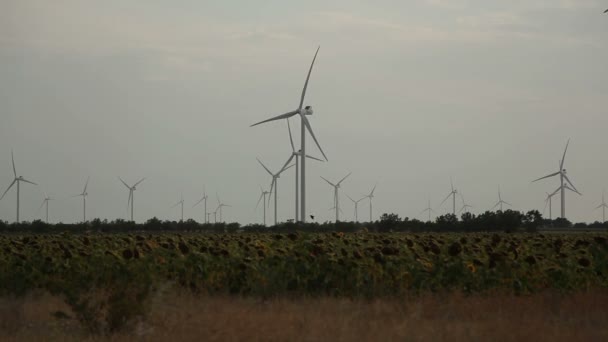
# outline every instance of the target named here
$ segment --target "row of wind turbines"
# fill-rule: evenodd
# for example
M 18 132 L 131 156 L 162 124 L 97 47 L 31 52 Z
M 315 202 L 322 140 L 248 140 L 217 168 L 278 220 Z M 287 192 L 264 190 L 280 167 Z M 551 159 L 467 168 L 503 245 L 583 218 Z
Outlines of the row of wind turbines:
M 38 186 L 38 184 L 21 176 L 18 175 L 14 159 L 14 154 L 11 150 L 11 158 L 14 178 L 0 198 L 1 201 L 13 186 L 16 186 L 16 222 L 20 222 L 20 188 L 22 182 L 33 185 Z M 207 207 L 208 194 L 203 189 L 203 197 L 192 206 L 193 208 L 204 202 L 205 223 L 210 223 L 210 215 L 214 214 L 214 222 L 218 223 L 217 216 L 219 212 L 219 222 L 223 222 L 223 217 L 222 208 L 231 206 L 221 201 L 218 194 L 216 194 L 218 205 L 213 212 L 208 212 Z M 134 222 L 134 194 L 138 187 L 146 178 L 142 178 L 132 185 L 128 185 L 121 177 L 117 177 L 120 181 L 129 191 L 127 206 L 127 212 L 130 212 L 130 220 Z M 82 192 L 70 197 L 82 197 L 83 205 L 82 222 L 87 222 L 87 207 L 88 187 L 90 178 L 88 176 Z M 49 202 L 58 199 L 49 196 L 44 191 L 44 198 L 39 209 L 45 208 L 45 221 L 49 223 Z M 181 205 L 181 221 L 183 221 L 184 215 L 184 200 L 182 195 L 181 200 L 170 208 L 174 208 Z

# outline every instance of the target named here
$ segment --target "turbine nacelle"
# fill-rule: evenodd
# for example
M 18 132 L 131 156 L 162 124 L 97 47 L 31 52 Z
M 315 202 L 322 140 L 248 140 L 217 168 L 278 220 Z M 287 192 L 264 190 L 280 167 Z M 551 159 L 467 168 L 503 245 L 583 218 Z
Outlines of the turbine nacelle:
M 303 114 L 306 115 L 312 115 L 314 112 L 312 106 L 306 106 L 302 111 Z

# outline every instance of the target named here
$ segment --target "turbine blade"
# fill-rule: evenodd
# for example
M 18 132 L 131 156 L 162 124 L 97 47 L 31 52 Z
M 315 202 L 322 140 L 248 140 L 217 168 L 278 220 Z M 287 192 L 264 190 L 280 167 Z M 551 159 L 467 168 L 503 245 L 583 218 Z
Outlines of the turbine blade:
M 303 122 L 308 130 L 319 149 L 326 161 L 328 161 L 328 159 L 321 147 L 314 134 L 314 132 L 313 132 L 309 122 L 305 115 L 301 114 L 300 115 L 301 117 Z
M 511 206 L 513 205 L 508 202 L 504 201 L 503 200 L 503 204 L 505 204 Z
M 272 176 L 274 176 L 274 175 L 261 161 L 257 158 L 256 158 L 257 160 L 268 173 Z
M 564 164 L 565 158 L 569 143 L 570 139 L 568 139 L 568 141 L 564 151 L 563 156 L 560 163 L 560 170 L 563 170 L 563 166 Z
M 556 172 L 546 176 L 533 180 L 532 182 L 534 182 L 544 179 L 555 176 L 560 174 L 560 171 Z
M 373 194 L 377 186 L 377 182 L 370 193 L 370 196 L 373 196 Z
M 490 209 L 490 211 L 493 210 L 500 205 L 500 202 L 498 203 L 493 207 Z
M 260 202 L 261 202 L 264 196 L 264 193 L 262 193 L 257 202 L 255 209 L 257 210 L 258 207 Z
M 17 181 L 16 177 L 6 190 L 0 198 L 0 200 L 2 200 L 6 194 L 15 183 L 16 181 L 17 183 Z
M 39 185 L 31 181 L 25 179 L 21 179 L 19 180 L 30 184 L 37 185 Z
M 290 165 L 280 171 L 277 175 L 279 175 L 283 172 L 291 168 L 291 167 L 295 166 L 295 164 L 291 164 L 293 165 Z
M 129 196 L 128 200 L 127 209 L 130 207 L 128 206 L 133 204 L 131 204 L 132 202 L 133 191 L 131 189 L 129 192 Z
M 46 197 L 42 202 L 41 206 L 39 208 L 39 212 L 41 210 L 44 205 L 47 201 Z
M 553 193 L 549 195 L 549 198 L 552 197 L 559 192 L 562 188 L 562 186 L 559 186 Z
M 300 105 L 299 106 L 299 110 L 303 109 L 302 108 L 306 93 L 310 77 L 316 58 L 320 48 L 320 46 L 319 46 L 314 56 L 308 73 L 303 89 L 301 97 Z
M 322 162 L 324 162 L 324 160 L 308 155 L 306 155 L 307 158 L 315 160 Z
M 328 180 L 321 176 L 319 176 L 329 184 L 334 187 L 337 186 L 335 185 Z
M 89 177 L 87 177 L 87 182 L 86 180 L 85 186 L 83 192 L 83 194 L 87 192 L 86 191 L 88 186 L 89 181 Z
M 123 178 L 118 177 L 121 182 L 128 188 L 130 189 L 131 187 L 130 188 L 124 180 L 121 179 Z
M 191 207 L 193 208 L 197 206 L 197 205 L 201 203 L 204 199 L 205 198 L 202 198 Z
M 273 179 L 271 183 L 270 192 L 268 201 L 268 205 L 270 205 L 270 201 L 272 197 L 274 186 L 276 180 L 277 179 L 273 177 Z
M 12 165 L 14 173 L 14 177 L 17 178 L 16 167 L 15 168 L 14 155 L 12 149 L 11 152 Z
M 440 207 L 446 200 L 447 202 L 447 198 L 448 200 L 451 195 L 452 197 L 453 192 L 450 192 L 446 197 L 440 204 Z
M 348 177 L 353 173 L 351 172 L 347 175 L 336 184 L 339 185 Z
M 284 114 L 279 115 L 269 119 L 261 121 L 250 126 L 251 127 L 253 127 L 267 122 L 284 119 L 288 118 L 298 113 L 298 110 L 294 110 Z
M 566 180 L 574 190 L 576 192 L 580 194 L 576 188 L 570 180 L 566 174 L 564 174 L 564 177 Z
M 143 178 L 133 185 L 133 187 L 135 187 L 141 183 L 147 178 L 145 177 Z
M 599 206 L 594 209 L 595 210 L 599 209 L 605 206 L 603 205 L 605 204 L 600 204 Z
M 294 153 L 296 152 L 295 147 L 293 140 L 291 131 L 290 126 L 290 122 L 289 118 L 285 120 L 287 121 L 289 135 L 291 147 L 292 147 L 292 152 Z
M 279 172 L 279 174 L 286 170 L 288 165 L 293 159 L 296 156 L 292 153 L 288 159 Z
M 354 203 L 355 203 L 359 202 L 354 200 L 347 194 L 345 194 L 347 197 L 348 198 Z

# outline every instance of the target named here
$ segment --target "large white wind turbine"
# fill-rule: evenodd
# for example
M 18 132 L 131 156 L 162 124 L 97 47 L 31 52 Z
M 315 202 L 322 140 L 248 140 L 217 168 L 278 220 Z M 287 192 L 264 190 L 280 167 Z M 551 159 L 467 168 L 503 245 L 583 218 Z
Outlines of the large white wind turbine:
M 205 217 L 204 216 L 205 223 L 209 223 L 208 220 L 207 205 L 207 201 L 208 197 L 204 187 L 203 196 L 199 201 L 194 204 L 192 208 L 196 207 L 199 204 L 204 201 L 204 205 Z
M 2 200 L 6 194 L 12 187 L 15 183 L 16 185 L 17 191 L 17 195 L 16 218 L 16 222 L 19 223 L 20 221 L 20 183 L 23 182 L 35 185 L 37 185 L 37 184 L 31 181 L 27 180 L 22 176 L 17 176 L 17 174 L 14 159 L 13 153 L 11 150 L 11 156 L 14 175 L 14 179 L 12 182 L 0 198 L 0 200 Z
M 260 185 L 261 194 L 258 201 L 256 205 L 256 211 L 258 207 L 260 202 L 262 201 L 263 203 L 263 223 L 265 227 L 266 225 L 266 196 L 272 193 L 268 192 L 270 191 L 265 191 Z
M 599 206 L 594 209 L 596 210 L 602 208 L 602 223 L 606 222 L 605 213 L 607 207 L 608 209 L 608 206 L 605 201 L 605 190 L 602 194 L 602 202 Z
M 334 209 L 335 209 L 336 215 L 336 222 L 340 221 L 339 220 L 339 214 L 340 210 L 339 201 L 339 190 L 342 182 L 353 173 L 351 172 L 338 182 L 335 184 L 333 183 L 321 176 L 321 178 L 334 188 L 334 207 L 329 210 Z
M 355 222 L 358 222 L 358 206 L 359 202 L 363 200 L 368 197 L 364 197 L 358 200 L 355 200 L 350 197 L 351 196 L 345 195 L 353 202 L 354 206 Z
M 500 207 L 500 210 L 502 213 L 503 209 L 503 204 L 505 204 L 509 206 L 513 206 L 511 204 L 503 200 L 502 200 L 500 188 L 499 186 L 498 191 L 498 201 L 495 206 L 490 209 L 490 210 L 494 210 L 496 207 Z
M 431 213 L 432 213 L 436 212 L 432 209 L 430 200 L 429 198 L 427 208 L 420 212 L 420 214 L 422 214 L 426 212 L 428 212 L 428 222 L 431 222 Z
M 89 177 L 88 176 L 82 193 L 72 196 L 73 197 L 82 197 L 83 199 L 83 222 L 86 222 L 86 199 L 88 195 L 87 190 L 89 179 Z
M 297 222 L 299 219 L 299 206 L 300 208 L 299 201 L 300 201 L 299 190 L 300 186 L 299 181 L 299 160 L 302 154 L 300 150 L 296 151 L 291 132 L 290 125 L 290 120 L 286 119 L 288 127 L 290 142 L 292 149 L 292 153 L 290 157 L 285 164 L 284 169 L 291 161 L 291 160 L 295 158 L 295 221 Z M 307 158 L 323 162 L 323 160 L 306 154 L 306 158 Z
M 132 186 L 130 186 L 123 180 L 119 177 L 119 179 L 129 190 L 129 195 L 127 207 L 128 210 L 130 205 L 130 211 L 131 221 L 134 221 L 133 216 L 134 218 L 134 192 L 136 189 L 137 185 L 138 185 L 146 179 L 145 177 L 141 179 Z
M 374 196 L 374 192 L 377 186 L 377 184 L 376 183 L 370 193 L 366 196 L 363 198 L 368 198 L 369 200 L 369 221 L 370 223 L 373 222 L 372 217 L 372 203 Z
M 46 223 L 50 222 L 49 221 L 49 201 L 54 200 L 54 198 L 49 197 L 46 192 L 44 194 L 45 196 L 43 201 L 39 209 L 39 210 L 43 208 L 42 207 L 46 205 Z
M 181 218 L 180 222 L 183 222 L 184 204 L 183 194 L 182 194 L 181 198 L 182 199 L 170 208 L 175 208 L 176 206 L 181 205 Z
M 253 126 L 276 120 L 285 119 L 297 115 L 299 115 L 301 119 L 301 144 L 300 151 L 301 155 L 306 155 L 306 143 L 305 145 L 306 129 L 310 134 L 327 162 L 328 160 L 313 132 L 308 119 L 306 116 L 314 114 L 311 106 L 303 107 L 305 97 L 309 80 L 319 49 L 318 47 L 312 62 L 304 85 L 298 109 L 292 111 L 254 124 Z M 301 184 L 300 191 L 301 195 L 300 208 L 301 221 L 306 222 L 306 171 L 305 166 L 306 162 L 306 158 L 301 158 Z
M 567 175 L 566 169 L 564 169 L 564 163 L 566 154 L 569 144 L 569 139 L 566 146 L 564 151 L 563 156 L 559 163 L 559 170 L 556 172 L 543 177 L 537 179 L 532 182 L 535 182 L 547 178 L 559 175 L 560 179 L 560 187 L 558 188 L 561 192 L 561 217 L 565 219 L 565 190 L 568 189 L 575 192 L 580 195 L 580 193 L 572 183 Z
M 280 169 L 277 173 L 273 173 L 259 160 L 261 159 L 256 158 L 262 167 L 269 173 L 272 178 L 270 189 L 270 193 L 272 193 L 274 187 L 274 224 L 277 225 L 278 223 L 277 217 L 278 191 L 278 183 L 277 181 L 280 177 L 281 173 L 288 169 L 294 165 L 287 166 L 288 163 L 285 164 L 282 169 Z M 271 197 L 272 199 L 272 194 L 269 200 L 269 202 Z M 292 159 L 290 158 L 288 162 Z
M 456 201 L 455 199 L 458 192 L 454 187 L 453 185 L 453 181 L 451 179 L 451 191 L 441 203 L 440 206 L 448 200 L 450 196 L 452 196 L 453 202 L 453 215 L 456 215 Z

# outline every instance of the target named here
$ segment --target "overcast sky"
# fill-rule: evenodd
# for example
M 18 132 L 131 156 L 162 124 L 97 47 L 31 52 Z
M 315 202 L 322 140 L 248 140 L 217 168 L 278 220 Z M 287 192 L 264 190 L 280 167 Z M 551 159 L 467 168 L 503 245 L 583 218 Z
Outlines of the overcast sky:
M 117 179 L 118 175 L 130 183 L 148 176 L 135 193 L 135 220 L 179 218 L 179 208 L 170 208 L 184 193 L 186 217 L 203 221 L 203 207 L 190 208 L 207 190 L 210 210 L 217 206 L 216 193 L 231 207 L 224 211 L 225 220 L 246 224 L 263 220 L 261 208 L 254 210 L 261 186 L 268 187 L 271 179 L 255 160 L 258 156 L 273 171 L 281 167 L 291 153 L 285 121 L 249 128 L 250 124 L 295 109 L 315 48 L 321 46 L 305 102 L 316 110 L 310 122 L 330 162 L 308 162 L 308 210 L 320 221 L 331 220 L 333 191 L 319 176 L 335 181 L 353 172 L 343 184 L 341 193 L 360 198 L 378 182 L 374 204 L 374 218 L 386 212 L 419 219 L 429 197 L 437 213 L 452 211 L 450 204 L 438 205 L 450 191 L 450 177 L 476 213 L 490 209 L 496 203 L 499 184 L 504 198 L 518 210 L 543 209 L 545 195 L 559 186 L 558 178 L 531 184 L 534 179 L 556 171 L 567 139 L 572 138 L 565 164 L 571 179 L 584 196 L 567 193 L 567 217 L 574 221 L 595 221 L 602 213 L 592 209 L 601 203 L 602 189 L 608 186 L 608 20 L 606 0 L 489 0 L 283 1 L 130 1 L 4 0 L 0 2 L 0 185 L 2 193 L 13 179 L 10 155 L 13 148 L 18 173 L 41 186 L 21 185 L 22 220 L 42 219 L 43 190 L 58 199 L 50 203 L 51 221 L 75 222 L 81 220 L 82 200 L 69 197 L 80 192 L 89 175 L 88 217 L 126 218 L 128 191 Z M 279 220 L 294 217 L 294 168 L 279 178 Z M 15 220 L 16 192 L 13 188 L 0 203 L 0 220 Z M 342 195 L 343 218 L 353 219 L 353 205 Z M 368 200 L 360 204 L 360 217 L 368 219 Z M 309 138 L 308 154 L 321 156 Z M 555 196 L 553 214 L 559 214 L 559 199 Z M 291 122 L 299 141 L 299 121 Z

